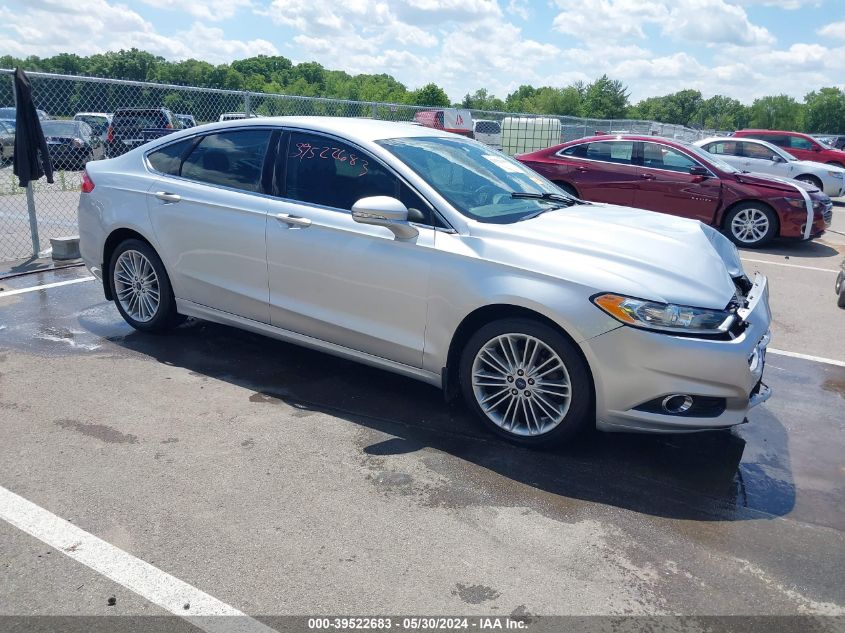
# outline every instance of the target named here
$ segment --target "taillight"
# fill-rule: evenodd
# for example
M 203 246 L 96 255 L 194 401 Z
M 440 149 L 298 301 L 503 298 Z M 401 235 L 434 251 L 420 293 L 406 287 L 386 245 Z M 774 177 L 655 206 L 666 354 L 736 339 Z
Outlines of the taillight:
M 81 191 L 84 193 L 90 193 L 95 187 L 94 183 L 91 179 L 86 170 L 82 170 L 82 178 Z
M 110 143 L 114 141 L 114 133 L 113 126 L 109 125 L 107 131 L 107 142 L 111 142 Z

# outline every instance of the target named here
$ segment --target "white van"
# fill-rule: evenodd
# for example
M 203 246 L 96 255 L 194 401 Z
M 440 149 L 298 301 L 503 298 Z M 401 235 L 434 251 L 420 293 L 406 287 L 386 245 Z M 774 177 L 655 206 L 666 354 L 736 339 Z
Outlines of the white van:
M 473 121 L 473 133 L 475 139 L 497 150 L 502 151 L 502 130 L 500 122 L 493 120 L 478 119 Z

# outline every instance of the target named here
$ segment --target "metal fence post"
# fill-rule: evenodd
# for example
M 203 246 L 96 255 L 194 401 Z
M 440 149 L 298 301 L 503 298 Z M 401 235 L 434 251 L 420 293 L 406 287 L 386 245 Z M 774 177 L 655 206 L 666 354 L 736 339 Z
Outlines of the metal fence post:
M 33 190 L 31 181 L 26 184 L 26 196 L 33 253 L 33 257 L 38 258 L 40 251 L 40 243 Z
M 244 92 L 244 108 L 245 114 L 248 118 L 250 116 L 251 104 L 251 97 L 249 92 Z

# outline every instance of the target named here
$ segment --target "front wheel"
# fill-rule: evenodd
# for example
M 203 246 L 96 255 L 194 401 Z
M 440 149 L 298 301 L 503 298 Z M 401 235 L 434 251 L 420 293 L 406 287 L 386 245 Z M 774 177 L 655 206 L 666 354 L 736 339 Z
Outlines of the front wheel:
M 109 268 L 109 275 L 114 301 L 123 318 L 134 328 L 146 332 L 162 332 L 178 324 L 181 318 L 176 311 L 175 299 L 163 263 L 151 246 L 139 239 L 128 239 L 121 243 L 113 253 Z
M 488 429 L 512 442 L 533 447 L 545 447 L 560 444 L 583 430 L 591 418 L 592 391 L 588 368 L 575 347 L 568 339 L 551 327 L 529 319 L 513 318 L 492 322 L 479 329 L 468 341 L 461 356 L 459 372 L 462 393 L 468 405 L 481 419 Z
M 843 271 L 838 274 L 835 287 L 835 290 L 838 295 L 837 305 L 841 308 L 845 308 L 845 271 Z
M 724 232 L 737 245 L 746 247 L 755 248 L 763 246 L 771 241 L 776 235 L 778 231 L 778 222 L 777 217 L 771 209 L 761 204 L 752 202 L 739 205 L 731 210 L 726 216 L 723 225 Z
M 824 191 L 822 181 L 816 177 L 809 175 L 800 175 L 794 179 L 814 186 L 820 190 Z

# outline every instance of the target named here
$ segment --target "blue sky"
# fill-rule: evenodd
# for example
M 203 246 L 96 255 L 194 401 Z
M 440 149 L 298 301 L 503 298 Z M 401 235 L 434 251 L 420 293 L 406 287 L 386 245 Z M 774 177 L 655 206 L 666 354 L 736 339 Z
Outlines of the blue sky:
M 4 54 L 45 56 L 64 51 L 86 54 L 135 46 L 174 60 L 192 57 L 218 63 L 256 54 L 282 54 L 297 62 L 315 60 L 330 68 L 357 72 L 390 73 L 412 89 L 432 80 L 445 88 L 454 101 L 482 86 L 502 97 L 521 84 L 564 86 L 576 80 L 589 81 L 605 73 L 628 84 L 633 101 L 686 88 L 697 88 L 707 96 L 724 94 L 749 102 L 760 95 L 785 93 L 800 98 L 809 91 L 825 85 L 845 85 L 845 0 L 488 0 L 179 0 L 134 0 L 126 3 L 113 0 L 8 0 L 0 9 L 0 49 Z

